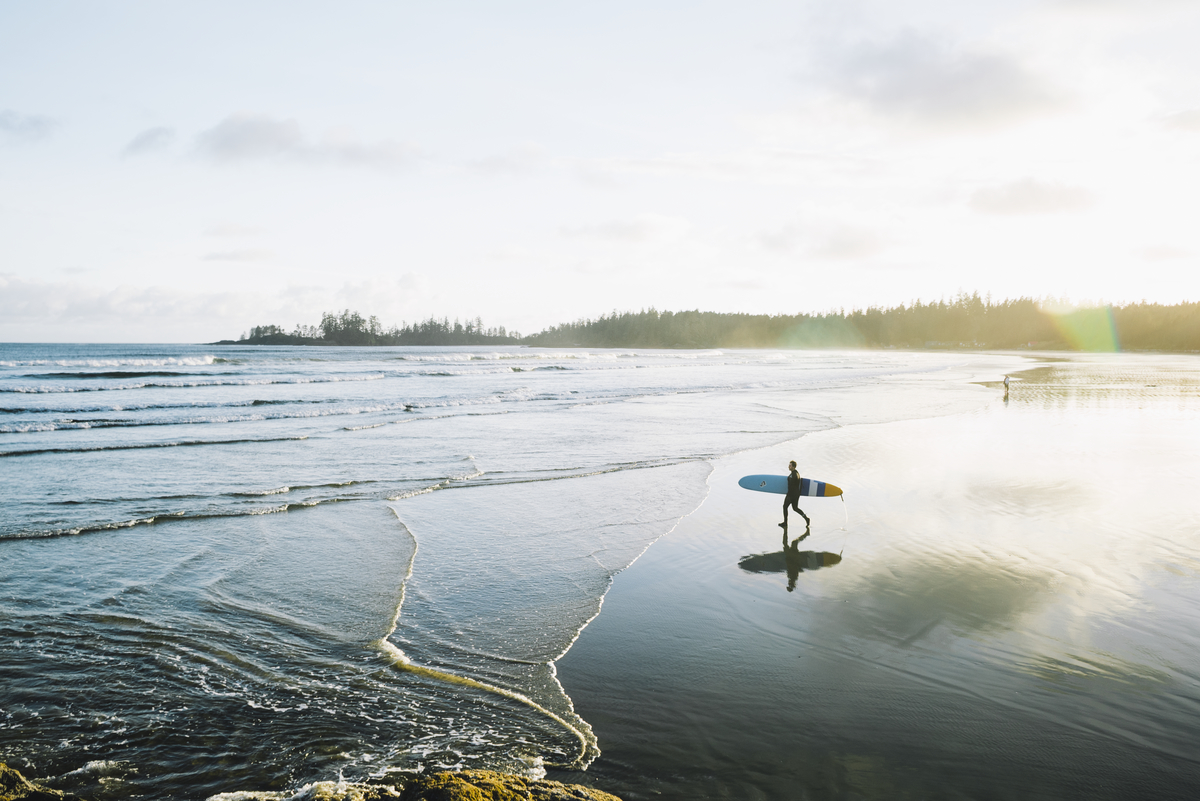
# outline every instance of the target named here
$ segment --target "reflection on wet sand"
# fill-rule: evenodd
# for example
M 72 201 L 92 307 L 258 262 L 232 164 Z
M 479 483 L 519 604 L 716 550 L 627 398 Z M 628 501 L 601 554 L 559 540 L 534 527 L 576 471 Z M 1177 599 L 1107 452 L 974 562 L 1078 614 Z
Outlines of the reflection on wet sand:
M 807 538 L 811 532 L 807 531 L 802 535 L 794 539 L 790 544 L 786 544 L 786 534 L 784 539 L 785 547 L 779 552 L 749 555 L 739 560 L 739 567 L 748 572 L 760 573 L 775 572 L 786 572 L 788 578 L 787 591 L 793 592 L 800 573 L 806 570 L 814 570 L 824 567 L 830 567 L 841 562 L 841 555 L 827 552 L 800 551 L 798 547 L 799 542 Z
M 884 567 L 864 573 L 859 580 L 845 589 L 845 597 L 855 599 L 854 612 L 838 619 L 836 629 L 908 648 L 943 628 L 960 636 L 970 636 L 977 633 L 996 633 L 1018 627 L 1022 618 L 1039 610 L 1052 599 L 1056 575 L 1052 568 L 1019 560 L 982 559 L 977 555 L 927 553 L 919 559 L 913 555 L 898 558 Z

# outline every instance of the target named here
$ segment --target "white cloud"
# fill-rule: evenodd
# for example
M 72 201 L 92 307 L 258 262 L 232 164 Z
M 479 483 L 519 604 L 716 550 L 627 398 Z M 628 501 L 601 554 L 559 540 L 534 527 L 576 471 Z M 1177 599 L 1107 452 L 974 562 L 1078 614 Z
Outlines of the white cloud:
M 852 45 L 832 58 L 831 84 L 837 91 L 861 103 L 876 114 L 922 124 L 947 127 L 988 127 L 1008 124 L 1056 109 L 1064 104 L 1059 92 L 1008 54 L 982 49 L 956 49 L 910 30 L 888 41 Z
M 211 330 L 210 337 L 215 338 L 226 328 L 232 330 L 251 317 L 262 304 L 262 299 L 249 293 L 230 292 L 206 293 L 157 286 L 104 288 L 73 282 L 37 282 L 10 275 L 0 275 L 0 336 L 10 341 L 59 341 L 64 335 L 72 339 L 86 338 L 92 341 L 195 341 L 197 332 Z
M 373 143 L 356 142 L 345 130 L 331 130 L 319 142 L 309 142 L 305 138 L 298 123 L 293 119 L 280 120 L 261 114 L 237 113 L 227 117 L 215 126 L 201 133 L 196 139 L 196 150 L 201 156 L 219 163 L 229 163 L 269 159 L 282 159 L 312 163 L 330 163 L 367 166 L 395 166 L 408 160 L 417 152 L 415 147 L 387 140 Z
M 1010 184 L 977 190 L 970 198 L 969 205 L 975 211 L 987 214 L 1009 215 L 1042 214 L 1081 210 L 1092 204 L 1092 194 L 1084 188 L 1036 181 L 1030 177 Z
M 234 223 L 220 223 L 208 227 L 204 232 L 205 236 L 218 237 L 246 237 L 258 235 L 264 232 L 262 229 L 250 226 L 246 226 Z
M 1164 261 L 1184 259 L 1188 258 L 1192 255 L 1190 251 L 1181 248 L 1165 245 L 1157 245 L 1155 246 L 1149 246 L 1141 249 L 1140 254 L 1143 259 L 1147 261 Z
M 294 120 L 277 120 L 261 115 L 238 113 L 228 117 L 212 128 L 201 133 L 197 140 L 197 149 L 202 155 L 217 161 L 226 162 L 294 154 L 303 148 L 303 140 L 298 123 Z
M 800 230 L 798 226 L 792 225 L 786 225 L 777 229 L 760 232 L 757 237 L 759 243 L 766 249 L 774 252 L 785 253 L 793 251 L 797 245 L 800 238 Z
M 201 260 L 208 261 L 247 262 L 265 260 L 271 258 L 272 254 L 268 251 L 255 249 L 242 249 L 240 250 L 222 251 L 206 253 Z
M 581 160 L 576 164 L 578 176 L 586 183 L 611 186 L 617 184 L 614 177 L 644 175 L 671 178 L 700 178 L 717 181 L 780 184 L 794 184 L 809 179 L 815 170 L 862 169 L 863 163 L 836 153 L 791 150 L 783 148 L 754 147 L 731 153 L 665 153 L 660 155 L 631 158 L 610 158 Z
M 351 308 L 367 315 L 376 314 L 386 326 L 397 323 L 403 318 L 416 319 L 433 314 L 454 316 L 453 298 L 434 295 L 431 303 L 427 277 L 405 272 L 395 278 L 377 278 L 330 287 L 289 284 L 265 292 L 248 290 L 210 292 L 187 287 L 121 285 L 112 287 L 74 281 L 33 281 L 11 274 L 0 274 L 0 341 L 196 342 L 232 338 L 250 326 L 261 324 L 317 324 L 322 312 Z
M 58 128 L 59 124 L 55 119 L 42 115 L 24 115 L 10 109 L 0 111 L 0 141 L 5 140 L 12 142 L 34 142 L 46 139 Z
M 827 231 L 810 250 L 810 255 L 819 258 L 831 260 L 854 260 L 866 258 L 879 252 L 882 248 L 882 241 L 875 232 L 860 228 L 840 225 Z
M 469 162 L 468 166 L 474 171 L 484 175 L 527 174 L 535 171 L 546 161 L 545 149 L 536 143 L 528 143 L 502 153 Z
M 623 220 L 613 220 L 597 224 L 561 228 L 563 235 L 569 237 L 580 237 L 620 243 L 641 243 L 659 240 L 674 240 L 682 237 L 690 231 L 691 225 L 685 218 L 651 214 L 645 214 L 633 219 Z
M 808 257 L 829 260 L 854 260 L 866 258 L 879 252 L 883 246 L 882 238 L 875 232 L 860 226 L 837 224 L 822 224 L 806 228 L 796 225 L 788 225 L 769 231 L 758 233 L 758 241 L 765 249 L 780 253 L 794 253 L 802 248 Z
M 1172 129 L 1188 131 L 1200 131 L 1200 109 L 1192 109 L 1167 116 L 1163 121 L 1164 125 L 1168 128 Z
M 134 137 L 122 150 L 122 155 L 128 157 L 148 154 L 166 149 L 175 140 L 175 131 L 167 127 L 153 127 L 143 131 Z

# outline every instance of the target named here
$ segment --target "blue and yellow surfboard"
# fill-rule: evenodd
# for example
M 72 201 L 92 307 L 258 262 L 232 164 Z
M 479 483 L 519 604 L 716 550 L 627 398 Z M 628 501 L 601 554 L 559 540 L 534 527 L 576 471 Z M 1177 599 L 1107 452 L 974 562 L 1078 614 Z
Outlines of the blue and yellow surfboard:
M 787 495 L 787 476 L 758 474 L 746 476 L 739 480 L 739 486 L 750 490 Z M 806 478 L 800 478 L 800 496 L 805 497 L 831 497 L 843 495 L 842 489 L 829 483 Z

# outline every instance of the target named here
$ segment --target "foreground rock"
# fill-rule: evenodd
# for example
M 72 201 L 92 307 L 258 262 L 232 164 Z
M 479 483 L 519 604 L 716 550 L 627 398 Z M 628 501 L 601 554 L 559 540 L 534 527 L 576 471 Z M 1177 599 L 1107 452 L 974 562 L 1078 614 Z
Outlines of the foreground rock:
M 43 787 L 29 781 L 18 771 L 4 763 L 0 763 L 0 801 L 65 801 L 79 801 L 79 797 L 74 795 Z
M 579 785 L 569 785 L 554 781 L 526 779 L 518 776 L 489 771 L 440 772 L 417 778 L 406 785 L 400 801 L 621 801 L 617 796 Z
M 215 796 L 209 800 L 268 801 L 385 801 L 390 798 L 405 801 L 622 801 L 617 796 L 587 787 L 546 780 L 533 780 L 514 775 L 490 771 L 439 772 L 411 779 L 402 789 L 390 786 L 337 782 L 324 782 L 308 785 L 292 795 L 271 792 L 257 793 L 242 792 Z M 0 762 L 0 801 L 84 801 L 78 796 L 47 788 L 28 781 L 17 771 Z

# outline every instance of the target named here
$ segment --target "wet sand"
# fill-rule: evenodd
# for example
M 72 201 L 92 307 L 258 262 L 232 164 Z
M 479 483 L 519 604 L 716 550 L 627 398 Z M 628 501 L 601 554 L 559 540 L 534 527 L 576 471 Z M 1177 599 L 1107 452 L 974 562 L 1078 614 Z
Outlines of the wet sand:
M 1185 798 L 1200 782 L 1194 743 L 1200 740 L 1200 553 L 1194 497 L 1200 482 L 1200 416 L 1195 359 L 1117 355 L 1086 358 L 1015 381 L 1009 402 L 995 386 L 995 400 L 979 411 L 932 419 L 845 427 L 716 461 L 705 504 L 617 578 L 600 614 L 558 665 L 559 679 L 598 737 L 602 754 L 587 773 L 566 775 L 628 798 Z M 735 484 L 742 474 L 784 471 L 794 457 L 802 474 L 844 487 L 848 522 L 838 499 L 805 499 L 812 532 L 785 555 L 779 527 L 781 497 L 744 491 Z

